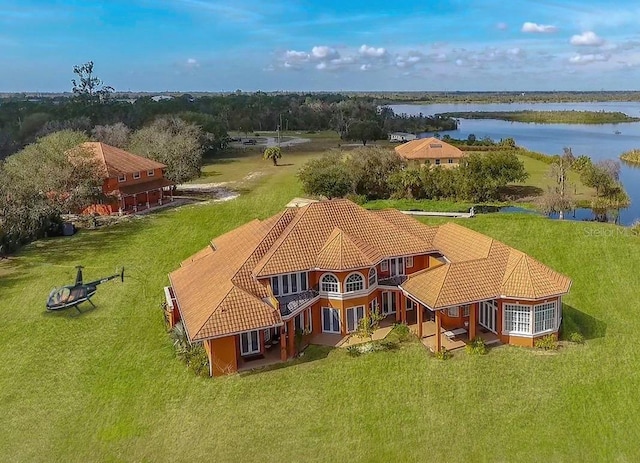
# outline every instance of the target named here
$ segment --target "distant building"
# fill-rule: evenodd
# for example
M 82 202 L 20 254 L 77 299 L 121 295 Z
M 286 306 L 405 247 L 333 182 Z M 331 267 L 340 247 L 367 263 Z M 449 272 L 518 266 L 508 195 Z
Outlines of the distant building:
M 455 167 L 459 165 L 460 160 L 467 155 L 456 147 L 434 137 L 423 139 L 416 139 L 396 147 L 395 152 L 408 161 L 420 165 Z
M 85 209 L 82 213 L 89 214 L 96 213 L 102 215 L 107 215 L 115 213 L 132 213 L 173 200 L 172 189 L 175 183 L 165 178 L 165 165 L 144 157 L 138 156 L 118 148 L 98 142 L 87 142 L 79 146 L 94 154 L 101 167 L 103 178 L 102 192 L 105 198 L 101 203 L 92 205 Z
M 158 95 L 151 97 L 151 99 L 156 102 L 175 99 L 174 98 L 174 97 L 170 95 Z
M 389 134 L 389 141 L 393 143 L 402 143 L 414 140 L 418 137 L 415 134 L 402 132 L 394 132 Z

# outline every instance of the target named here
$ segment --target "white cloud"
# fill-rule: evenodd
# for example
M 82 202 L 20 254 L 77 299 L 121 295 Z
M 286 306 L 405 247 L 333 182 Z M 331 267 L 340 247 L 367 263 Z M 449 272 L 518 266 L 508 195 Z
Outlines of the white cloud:
M 571 45 L 578 46 L 600 46 L 604 44 L 604 40 L 595 33 L 591 31 L 586 31 L 581 34 L 577 35 L 573 35 L 570 40 Z
M 384 57 L 387 53 L 386 49 L 381 47 L 380 48 L 370 47 L 365 44 L 359 48 L 359 53 L 363 56 L 371 58 L 379 58 Z
M 521 31 L 525 33 L 552 33 L 557 31 L 557 27 L 552 25 L 547 25 L 530 22 L 524 22 Z
M 580 64 L 580 65 L 593 63 L 596 62 L 609 61 L 610 56 L 602 54 L 577 54 L 569 58 L 569 63 L 574 64 Z
M 323 60 L 328 59 L 336 59 L 340 57 L 339 53 L 334 49 L 330 47 L 326 46 L 314 46 L 311 51 L 311 57 L 315 59 Z
M 327 64 L 324 60 L 316 65 L 316 69 L 321 70 L 325 70 L 327 68 Z
M 360 66 L 360 70 L 362 71 L 366 71 L 370 70 L 371 66 L 370 64 L 363 64 Z
M 293 50 L 289 50 L 285 52 L 285 57 L 287 60 L 294 61 L 307 61 L 309 58 L 309 54 L 306 52 Z

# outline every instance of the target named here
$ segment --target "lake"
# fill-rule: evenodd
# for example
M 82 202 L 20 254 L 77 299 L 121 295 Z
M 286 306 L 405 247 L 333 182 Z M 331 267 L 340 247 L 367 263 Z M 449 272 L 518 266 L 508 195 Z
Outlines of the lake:
M 458 130 L 445 132 L 454 138 L 465 139 L 472 133 L 478 138 L 489 137 L 495 140 L 511 137 L 522 147 L 547 154 L 561 154 L 564 147 L 571 147 L 574 155 L 588 155 L 594 160 L 613 159 L 619 161 L 619 155 L 626 151 L 640 147 L 640 122 L 612 124 L 542 124 L 513 122 L 487 119 L 481 120 L 461 119 Z M 509 111 L 532 110 L 546 111 L 555 110 L 572 110 L 622 112 L 631 116 L 640 117 L 640 102 L 593 102 L 589 103 L 544 103 L 456 104 L 408 105 L 390 105 L 394 112 L 415 115 L 421 113 L 425 115 L 447 112 L 482 111 Z M 620 212 L 620 224 L 629 225 L 640 219 L 640 168 L 621 163 L 621 180 L 632 201 L 630 207 Z M 580 218 L 590 218 L 584 215 L 584 211 L 579 214 Z

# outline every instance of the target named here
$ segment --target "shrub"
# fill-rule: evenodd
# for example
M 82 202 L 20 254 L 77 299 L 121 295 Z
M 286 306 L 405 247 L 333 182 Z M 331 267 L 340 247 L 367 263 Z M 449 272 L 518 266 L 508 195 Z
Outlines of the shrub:
M 452 357 L 452 353 L 443 346 L 442 346 L 440 350 L 440 351 L 434 353 L 435 358 L 439 360 L 446 360 L 451 358 Z
M 347 347 L 347 353 L 351 356 L 356 357 L 361 355 L 362 353 L 359 345 L 352 345 Z
M 552 335 L 547 335 L 536 340 L 534 344 L 535 348 L 546 350 L 558 350 L 558 343 L 556 338 Z
M 209 372 L 209 365 L 207 353 L 202 343 L 190 343 L 187 336 L 183 323 L 179 321 L 170 332 L 176 352 L 177 357 L 181 360 L 198 376 L 208 376 Z
M 487 348 L 484 339 L 480 337 L 475 337 L 470 343 L 466 345 L 465 350 L 470 355 L 483 355 L 487 353 Z
M 398 324 L 394 327 L 392 332 L 396 334 L 399 342 L 404 342 L 408 341 L 411 337 L 411 332 L 407 324 Z
M 584 337 L 581 333 L 573 331 L 569 336 L 569 341 L 573 343 L 581 344 L 585 341 Z
M 382 350 L 395 350 L 399 348 L 400 346 L 400 341 L 397 339 L 387 337 L 379 342 L 379 344 Z

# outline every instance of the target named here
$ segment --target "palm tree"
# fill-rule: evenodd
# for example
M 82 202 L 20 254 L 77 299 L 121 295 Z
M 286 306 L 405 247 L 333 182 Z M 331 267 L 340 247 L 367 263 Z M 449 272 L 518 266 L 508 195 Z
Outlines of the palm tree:
M 273 162 L 273 166 L 277 166 L 278 161 L 282 156 L 281 148 L 278 146 L 272 146 L 274 147 L 269 147 L 265 149 L 263 157 L 265 159 L 271 159 Z

